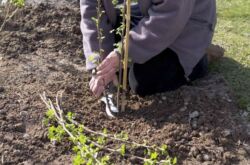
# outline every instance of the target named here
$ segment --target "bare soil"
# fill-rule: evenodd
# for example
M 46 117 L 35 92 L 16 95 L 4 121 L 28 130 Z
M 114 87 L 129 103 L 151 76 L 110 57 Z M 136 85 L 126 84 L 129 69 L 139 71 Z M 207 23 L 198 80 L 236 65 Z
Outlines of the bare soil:
M 88 87 L 89 76 L 86 72 L 82 50 L 81 33 L 79 28 L 80 18 L 78 5 L 57 7 L 41 4 L 35 7 L 26 7 L 20 11 L 16 17 L 10 22 L 6 26 L 0 34 L 0 164 L 71 164 L 72 153 L 69 145 L 65 143 L 54 145 L 47 139 L 47 128 L 43 126 L 42 122 L 46 108 L 38 96 L 45 90 L 53 98 L 59 90 L 64 90 L 64 101 L 63 108 L 76 113 L 78 121 L 97 131 L 106 128 L 112 133 L 127 132 L 132 140 L 139 142 L 146 141 L 150 144 L 167 144 L 170 149 L 170 154 L 178 156 L 178 164 L 219 164 L 240 164 L 245 165 L 250 164 L 250 133 L 249 128 L 237 106 L 232 92 L 221 75 L 209 75 L 205 78 L 196 82 L 189 86 L 184 86 L 177 90 L 144 98 L 131 94 L 126 112 L 122 113 L 115 119 L 109 119 L 105 113 L 100 103 L 90 93 Z M 129 158 L 115 164 L 140 164 Z M 3 16 L 0 16 L 0 24 L 3 20 Z

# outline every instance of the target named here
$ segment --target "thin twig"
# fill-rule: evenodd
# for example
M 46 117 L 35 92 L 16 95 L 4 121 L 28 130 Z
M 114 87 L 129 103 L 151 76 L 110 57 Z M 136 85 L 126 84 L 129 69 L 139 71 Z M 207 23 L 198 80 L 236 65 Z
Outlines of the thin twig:
M 118 138 L 117 138 L 112 135 L 99 132 L 97 132 L 89 128 L 78 123 L 78 122 L 71 119 L 68 119 L 71 123 L 76 125 L 79 126 L 81 125 L 85 131 L 86 131 L 93 134 L 102 136 L 108 138 L 112 140 L 118 141 L 129 144 L 134 145 L 138 147 L 142 147 L 146 148 L 155 149 L 155 146 L 150 146 L 146 145 L 131 141 L 125 140 Z M 58 110 L 56 110 L 54 105 L 52 103 L 50 99 L 46 99 L 45 95 L 42 97 L 41 97 L 43 101 L 44 101 L 46 105 L 49 105 L 45 101 L 50 102 L 51 105 L 49 106 L 47 106 L 47 108 L 52 109 L 55 114 L 55 115 L 59 122 L 62 122 L 62 119 L 64 122 L 63 115 L 63 111 L 60 105 L 58 104 L 56 105 L 57 109 Z M 59 118 L 58 113 L 57 111 L 59 111 L 60 116 Z M 55 102 L 59 103 L 59 101 L 57 101 Z M 58 98 L 56 98 L 56 100 L 58 100 Z M 156 148 L 159 149 L 160 151 L 160 148 Z M 58 97 L 58 95 L 56 96 Z
M 17 12 L 19 10 L 17 7 L 12 13 L 9 17 L 8 14 L 9 12 L 7 14 L 4 21 L 1 26 L 0 29 L 0 31 L 2 31 L 5 25 L 9 20 L 10 22 L 10 18 L 11 20 L 13 16 L 14 18 L 14 16 Z M 9 11 L 9 9 L 7 10 Z M 8 18 L 7 19 L 7 17 L 8 17 Z
M 60 108 L 59 101 L 59 94 L 57 94 L 56 101 L 56 109 L 55 107 L 51 100 L 46 97 L 45 92 L 44 95 L 40 95 L 41 98 L 43 102 L 47 105 L 49 109 L 53 110 L 54 114 L 57 119 L 58 124 L 60 124 L 65 132 L 73 139 L 74 142 L 76 139 L 76 138 L 67 128 L 65 124 L 65 122 L 62 109 Z M 77 141 L 77 146 L 81 151 L 82 146 L 82 144 L 78 142 Z M 98 164 L 101 164 L 101 162 L 97 159 L 94 157 L 93 157 Z M 81 152 L 82 157 L 83 155 L 83 153 Z M 85 151 L 86 152 L 90 153 L 91 152 Z
M 58 93 L 56 97 L 56 105 L 54 105 L 52 101 L 46 97 L 46 96 L 45 92 L 42 96 L 41 94 L 40 96 L 42 100 L 46 105 L 48 109 L 53 110 L 54 113 L 58 123 L 59 124 L 61 125 L 63 129 L 69 136 L 74 141 L 77 139 L 70 131 L 66 126 L 65 124 L 66 122 L 64 118 L 64 114 L 62 109 L 60 105 L 60 101 L 62 96 L 62 93 Z M 119 141 L 125 143 L 134 145 L 147 148 L 152 148 L 153 150 L 153 146 L 149 146 L 141 144 L 134 142 L 132 142 L 117 138 L 113 136 L 106 134 L 94 131 L 84 126 L 83 125 L 83 129 L 88 132 L 93 134 L 108 138 L 111 140 Z M 120 150 L 118 149 L 113 149 L 99 144 L 89 139 L 87 139 L 88 142 L 99 148 L 112 153 L 120 153 Z M 125 153 L 124 156 L 130 157 L 134 157 L 134 158 L 145 162 L 146 161 L 151 161 L 153 160 L 149 159 L 134 155 Z M 80 142 L 76 142 L 77 147 L 81 150 L 81 149 L 83 146 Z M 70 122 L 75 125 L 80 126 L 80 124 L 75 121 L 69 119 Z M 165 160 L 161 160 L 154 163 L 158 164 L 166 162 Z M 93 157 L 98 164 L 102 164 L 101 163 L 94 155 Z M 85 152 L 88 152 L 89 154 L 92 153 L 86 150 Z M 83 154 L 81 151 L 81 155 L 83 156 Z
M 114 136 L 109 134 L 105 134 L 100 132 L 93 131 L 93 130 L 85 126 L 83 126 L 83 129 L 89 133 L 96 134 L 94 135 L 99 135 L 110 139 L 113 140 L 129 144 L 134 145 L 138 147 L 142 147 L 146 148 L 155 149 L 155 147 L 154 146 L 150 146 L 138 143 L 131 141 L 125 140 L 118 138 L 114 137 Z M 72 123 L 79 126 L 80 124 L 77 122 L 73 120 L 68 120 Z M 159 147 L 158 149 L 160 149 Z

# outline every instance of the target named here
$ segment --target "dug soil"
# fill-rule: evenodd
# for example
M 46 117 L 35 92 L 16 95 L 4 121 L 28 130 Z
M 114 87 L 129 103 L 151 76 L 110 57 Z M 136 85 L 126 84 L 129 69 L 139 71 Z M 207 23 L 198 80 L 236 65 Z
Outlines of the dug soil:
M 39 96 L 44 90 L 52 97 L 56 96 L 57 91 L 64 90 L 63 108 L 76 113 L 78 121 L 97 131 L 106 128 L 112 133 L 127 132 L 131 140 L 142 143 L 146 141 L 150 144 L 168 144 L 171 155 L 177 156 L 179 164 L 212 164 L 240 164 L 245 165 L 250 164 L 250 132 L 242 114 L 235 102 L 232 92 L 221 75 L 211 74 L 203 79 L 174 91 L 143 98 L 130 94 L 127 110 L 114 119 L 108 118 L 100 103 L 90 93 L 88 87 L 89 76 L 85 70 L 85 63 L 82 51 L 82 38 L 79 26 L 80 20 L 79 7 L 76 3 L 70 6 L 55 7 L 50 5 L 39 5 L 35 7 L 26 7 L 18 12 L 16 16 L 8 23 L 0 34 L 0 164 L 26 164 L 71 164 L 72 152 L 69 144 L 63 143 L 55 145 L 50 142 L 47 137 L 47 129 L 42 123 L 46 108 Z M 130 157 L 114 164 L 140 164 L 139 162 L 135 162 Z M 0 25 L 4 18 L 2 14 L 0 21 Z

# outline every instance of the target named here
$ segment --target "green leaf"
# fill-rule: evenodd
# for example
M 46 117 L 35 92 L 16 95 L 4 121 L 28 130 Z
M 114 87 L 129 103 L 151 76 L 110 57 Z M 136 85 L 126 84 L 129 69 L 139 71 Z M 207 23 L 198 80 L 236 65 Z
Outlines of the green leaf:
M 101 158 L 101 163 L 104 165 L 108 164 L 108 163 L 110 159 L 111 158 L 107 155 L 105 155 L 105 156 Z
M 98 64 L 99 55 L 95 54 L 93 54 L 89 56 L 88 55 L 87 60 L 90 62 L 96 64 Z
M 150 159 L 152 160 L 156 160 L 158 157 L 158 153 L 156 152 L 154 152 L 150 154 Z
M 84 129 L 84 126 L 83 125 L 79 125 L 78 130 L 79 133 L 83 133 Z
M 76 116 L 71 112 L 68 112 L 66 116 L 68 118 L 66 119 L 72 120 L 74 120 L 72 119 Z
M 123 143 L 120 149 L 120 154 L 123 156 L 125 156 L 126 150 L 126 145 L 124 144 Z
M 75 146 L 71 149 L 76 153 L 80 150 L 78 146 Z
M 84 159 L 82 158 L 80 154 L 79 154 L 75 156 L 73 160 L 73 165 L 81 165 L 85 163 Z
M 177 164 L 177 157 L 174 157 L 173 161 L 172 162 L 173 165 Z
M 56 128 L 53 126 L 52 126 L 48 128 L 48 137 L 51 141 L 54 140 L 55 140 L 55 132 Z
M 87 165 L 93 165 L 94 163 L 94 162 L 93 158 L 90 158 L 87 163 Z
M 87 140 L 87 137 L 83 135 L 79 135 L 79 137 L 78 138 L 80 143 L 82 144 L 86 144 Z
M 118 0 L 112 0 L 112 3 L 115 7 L 118 3 Z
M 11 0 L 10 2 L 14 5 L 21 8 L 22 6 L 23 8 L 25 4 L 25 0 Z
M 144 161 L 144 164 L 142 165 L 152 165 L 154 163 L 152 161 L 148 160 Z
M 55 117 L 54 111 L 51 109 L 49 109 L 46 113 L 46 117 L 51 120 L 52 119 Z
M 97 140 L 98 144 L 103 145 L 105 142 L 105 137 L 101 136 L 97 138 Z
M 103 134 L 107 135 L 108 131 L 107 128 L 104 128 L 103 130 Z
M 166 155 L 168 154 L 167 149 L 168 149 L 167 145 L 163 144 L 160 149 L 161 150 L 161 154 Z

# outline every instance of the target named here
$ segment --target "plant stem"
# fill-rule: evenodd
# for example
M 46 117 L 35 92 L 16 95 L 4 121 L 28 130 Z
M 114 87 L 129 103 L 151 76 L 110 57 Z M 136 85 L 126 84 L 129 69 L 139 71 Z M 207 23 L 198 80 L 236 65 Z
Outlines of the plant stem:
M 100 26 L 101 18 L 103 14 L 103 12 L 101 8 L 102 8 L 101 5 L 101 0 L 97 0 L 97 25 L 96 23 L 97 30 L 97 34 L 99 49 L 99 54 L 101 57 L 101 61 L 98 61 L 98 64 L 100 64 L 100 62 L 104 59 L 103 54 L 102 43 L 103 39 L 103 35 L 102 30 Z M 108 97 L 108 92 L 107 94 L 106 88 L 103 92 L 103 94 L 106 100 L 107 104 L 108 107 L 111 112 L 111 108 Z
M 126 27 L 124 48 L 124 52 L 123 67 L 123 87 L 122 104 L 121 111 L 125 111 L 125 107 L 127 103 L 126 102 L 127 83 L 127 78 L 128 72 L 127 74 L 128 63 L 128 59 L 129 39 L 129 35 L 131 19 L 131 0 L 127 0 L 126 3 L 126 15 L 125 13 L 126 21 Z
M 121 54 L 120 55 L 119 70 L 118 84 L 117 89 L 117 106 L 119 110 L 120 106 L 119 108 L 120 105 L 120 97 L 122 85 L 122 70 L 123 66 L 122 63 L 124 56 L 124 44 L 122 43 Z M 122 15 L 122 26 L 121 24 L 122 28 L 121 37 L 121 42 L 125 41 L 124 40 L 125 30 L 126 29 L 122 27 L 125 25 L 126 18 L 125 17 L 125 11 L 126 1 L 122 2 L 124 3 L 123 6 L 125 6 L 121 9 Z

